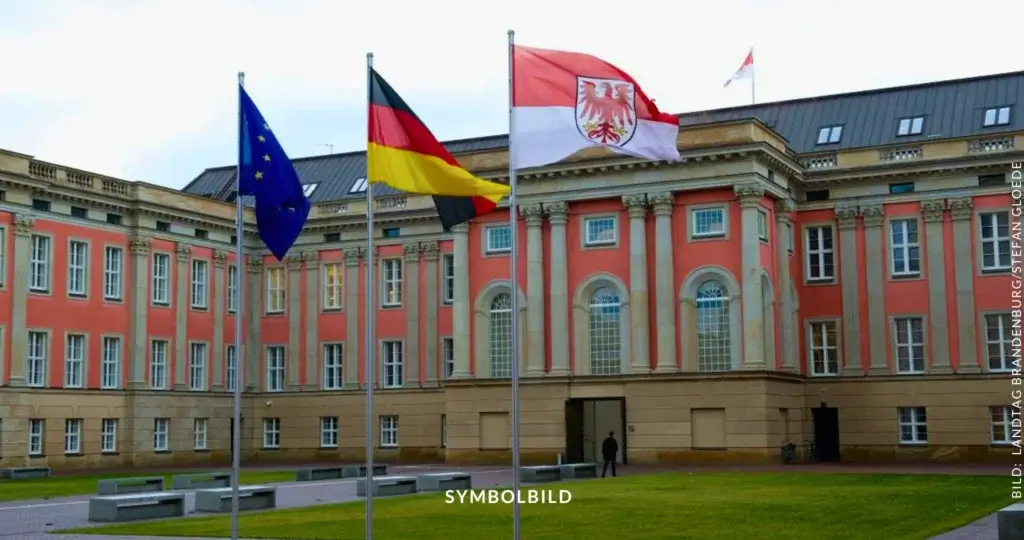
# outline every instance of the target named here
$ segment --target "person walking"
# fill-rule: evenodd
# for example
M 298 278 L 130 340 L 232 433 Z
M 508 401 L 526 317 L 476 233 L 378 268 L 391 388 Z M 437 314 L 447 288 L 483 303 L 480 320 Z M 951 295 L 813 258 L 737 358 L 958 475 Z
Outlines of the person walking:
M 618 444 L 614 437 L 614 431 L 611 431 L 602 443 L 602 455 L 604 462 L 602 473 L 602 478 L 606 477 L 610 464 L 612 475 L 613 477 L 617 476 L 616 471 L 616 459 L 619 448 Z

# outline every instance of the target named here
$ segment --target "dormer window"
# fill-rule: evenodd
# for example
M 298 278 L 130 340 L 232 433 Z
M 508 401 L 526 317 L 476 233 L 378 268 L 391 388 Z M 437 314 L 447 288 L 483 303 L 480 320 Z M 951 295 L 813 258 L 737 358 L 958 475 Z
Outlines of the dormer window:
M 310 184 L 303 184 L 303 192 L 305 197 L 308 198 L 311 196 L 318 186 L 318 183 L 314 183 Z
M 368 187 L 368 183 L 366 178 L 358 178 L 353 184 L 349 191 L 350 194 L 365 193 Z
M 817 143 L 818 145 L 833 144 L 839 143 L 841 140 L 843 125 L 833 125 L 831 126 L 825 126 L 820 128 Z
M 923 133 L 923 126 L 924 116 L 917 116 L 915 117 L 911 117 L 900 119 L 898 125 L 897 136 L 906 136 L 919 135 Z
M 1011 106 L 1005 106 L 1001 107 L 986 108 L 984 115 L 983 127 L 988 127 L 1008 125 L 1010 124 L 1011 112 Z

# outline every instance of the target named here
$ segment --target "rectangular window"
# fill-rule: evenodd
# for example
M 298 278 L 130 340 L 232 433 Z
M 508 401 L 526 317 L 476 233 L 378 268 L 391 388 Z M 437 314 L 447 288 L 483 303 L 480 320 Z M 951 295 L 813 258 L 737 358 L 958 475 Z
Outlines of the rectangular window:
M 74 206 L 71 206 L 70 211 L 70 215 L 75 218 L 86 219 L 88 218 L 88 211 L 86 208 Z
M 810 190 L 805 192 L 805 196 L 806 202 L 816 202 L 830 200 L 831 194 L 829 189 L 822 189 L 820 190 Z
M 767 242 L 769 239 L 768 213 L 762 209 L 758 209 L 757 227 L 759 240 Z
M 383 341 L 382 384 L 382 388 L 400 388 L 403 384 L 403 342 L 399 341 Z
M 380 417 L 380 446 L 385 448 L 398 446 L 398 416 L 389 415 Z
M 285 296 L 284 269 L 279 267 L 266 269 L 266 313 L 283 313 L 285 308 Z
M 454 372 L 455 363 L 454 342 L 453 338 L 442 338 L 443 377 L 446 379 L 450 378 Z
M 927 444 L 927 424 L 926 409 L 923 407 L 900 407 L 898 411 L 900 438 L 900 444 Z
M 897 130 L 897 136 L 903 136 L 918 135 L 922 134 L 924 118 L 923 116 L 918 116 L 914 117 L 904 118 L 899 120 Z
M 989 127 L 1006 125 L 1010 125 L 1011 111 L 1011 106 L 1004 106 L 1002 107 L 995 107 L 986 109 L 984 114 L 983 127 Z
M 337 390 L 343 388 L 343 347 L 341 343 L 324 344 L 323 375 L 323 388 L 326 390 Z
M 820 128 L 818 137 L 816 143 L 818 145 L 835 144 L 840 143 L 843 129 L 843 125 L 834 125 L 830 126 L 825 126 Z
M 236 313 L 238 302 L 238 270 L 236 266 L 229 266 L 227 274 L 227 308 L 229 313 Z
M 155 452 L 164 452 L 169 450 L 169 434 L 170 420 L 167 418 L 154 418 L 153 441 L 153 447 Z
M 263 418 L 263 448 L 278 448 L 280 445 L 280 418 Z
M 320 448 L 337 448 L 339 441 L 339 423 L 337 417 L 321 417 L 320 422 Z
M 585 235 L 585 246 L 600 246 L 613 245 L 617 242 L 616 217 L 593 217 L 584 219 Z
M 87 295 L 88 244 L 85 242 L 73 240 L 69 242 L 68 253 L 68 271 L 67 282 L 68 292 L 69 296 L 83 297 Z
M 350 188 L 348 193 L 351 194 L 361 193 L 365 193 L 367 189 L 368 183 L 367 179 L 364 177 L 359 177 L 353 184 Z
M 982 255 L 982 271 L 988 273 L 1009 271 L 1011 267 L 1009 220 L 1009 212 L 1002 211 L 979 214 Z
M 123 256 L 124 252 L 122 248 L 109 246 L 105 250 L 104 285 L 104 299 L 111 300 L 121 300 L 123 293 Z
M 833 230 L 831 226 L 814 226 L 806 228 L 806 278 L 808 282 L 820 282 L 831 281 L 835 279 L 834 264 Z
M 33 197 L 32 202 L 33 209 L 42 212 L 49 212 L 51 209 L 51 202 L 46 200 L 34 198 Z
M 162 232 L 170 232 L 171 228 L 171 224 L 169 222 L 161 221 L 155 221 L 155 230 Z
M 152 280 L 152 303 L 160 305 L 169 305 L 169 289 L 170 257 L 168 254 L 160 253 L 153 253 Z
M 168 342 L 155 340 L 151 342 L 151 356 L 150 383 L 151 389 L 158 390 L 167 390 L 169 386 L 168 381 L 168 351 L 169 347 Z
M 338 263 L 330 263 L 324 265 L 323 270 L 324 287 L 323 294 L 323 309 L 328 310 L 338 310 L 343 308 L 343 274 L 344 270 L 342 265 Z
M 924 341 L 923 319 L 914 317 L 894 319 L 897 366 L 897 372 L 903 374 L 917 374 L 924 373 L 926 367 L 924 355 Z
M 207 450 L 208 426 L 208 419 L 204 418 L 194 419 L 193 434 L 193 450 Z
M 453 304 L 455 293 L 455 267 L 453 254 L 444 254 L 442 258 L 443 273 L 442 290 L 442 299 L 444 304 Z
M 28 455 L 33 457 L 42 456 L 44 451 L 45 420 L 41 419 L 29 419 L 28 448 Z
M 695 238 L 703 238 L 724 236 L 726 231 L 725 216 L 724 208 L 706 208 L 693 210 L 691 214 L 692 236 Z
M 903 183 L 895 183 L 889 184 L 889 194 L 904 194 L 911 193 L 915 192 L 915 182 L 905 182 Z
M 121 373 L 122 341 L 120 337 L 102 337 L 101 373 L 100 384 L 102 389 L 120 389 Z
M 191 308 L 206 309 L 208 305 L 208 265 L 207 261 L 193 259 L 191 269 Z
M 229 345 L 226 350 L 226 378 L 227 390 L 234 391 L 237 378 L 237 359 L 235 345 Z
M 107 223 L 115 225 L 121 225 L 123 220 L 122 216 L 118 214 L 111 213 L 107 213 L 106 218 Z
M 30 331 L 28 335 L 28 350 L 26 382 L 29 387 L 42 387 L 46 386 L 48 360 L 49 334 L 42 332 Z
M 997 407 L 990 407 L 991 429 L 991 443 L 994 445 L 1010 445 L 1013 440 L 1012 411 L 1010 406 L 999 406 Z
M 64 388 L 82 388 L 84 383 L 85 351 L 85 336 L 78 334 L 70 334 L 66 336 L 65 351 L 65 361 Z
M 833 376 L 839 374 L 838 324 L 834 321 L 809 322 L 808 329 L 808 342 L 810 358 L 810 373 L 814 376 Z
M 988 370 L 992 372 L 1008 372 L 1013 370 L 1012 323 L 1011 314 L 1005 313 L 1003 314 L 991 314 L 985 315 L 985 339 Z
M 64 454 L 80 454 L 82 450 L 82 431 L 83 419 L 65 419 L 64 446 Z
M 915 277 L 921 275 L 920 258 L 920 241 L 917 219 L 898 219 L 890 222 L 890 234 L 891 276 L 896 277 Z
M 1004 186 L 1007 182 L 1005 173 L 997 173 L 995 174 L 986 174 L 978 176 L 978 187 L 985 187 Z
M 402 306 L 402 294 L 403 268 L 401 259 L 386 259 L 382 261 L 382 274 L 383 288 L 382 305 L 388 307 Z
M 101 453 L 115 453 L 117 450 L 117 441 L 118 419 L 108 418 L 104 418 L 101 422 Z
M 194 230 L 194 235 L 196 238 L 203 239 L 208 239 L 208 231 L 204 229 L 200 229 L 198 228 Z
M 323 235 L 323 243 L 338 243 L 341 241 L 341 237 L 340 233 L 327 233 Z
M 511 253 L 511 231 L 509 226 L 492 226 L 485 228 L 485 250 L 486 254 Z
M 189 371 L 189 381 L 190 379 L 189 389 L 195 391 L 202 391 L 206 389 L 207 374 L 207 345 L 204 343 L 192 343 L 190 346 Z
M 266 390 L 270 392 L 279 392 L 284 391 L 285 371 L 285 350 L 283 346 L 269 346 L 266 351 Z
M 50 288 L 50 268 L 51 240 L 49 237 L 37 235 L 31 235 L 29 290 L 32 292 L 49 292 Z

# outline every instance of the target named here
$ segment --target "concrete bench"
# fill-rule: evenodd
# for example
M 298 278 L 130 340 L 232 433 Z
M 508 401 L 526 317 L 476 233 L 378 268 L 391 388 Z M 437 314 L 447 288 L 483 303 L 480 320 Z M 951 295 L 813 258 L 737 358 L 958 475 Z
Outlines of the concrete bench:
M 1024 503 L 1017 503 L 1008 506 L 997 512 L 997 520 L 998 540 L 1024 540 Z
M 263 510 L 276 508 L 276 486 L 251 485 L 249 486 L 239 486 L 239 510 Z M 210 489 L 200 490 L 196 492 L 195 508 L 196 512 L 220 513 L 231 512 L 232 500 L 232 487 L 221 487 Z
M 520 472 L 520 481 L 526 483 L 539 483 L 561 481 L 561 468 L 555 464 L 551 466 L 539 466 L 521 467 Z
M 220 472 L 216 473 L 202 473 L 179 475 L 172 476 L 172 489 L 177 490 L 202 489 L 207 489 L 223 487 L 229 487 L 231 484 L 231 473 L 227 472 Z
M 468 490 L 472 489 L 472 477 L 469 473 L 457 472 L 440 472 L 417 475 L 417 491 L 424 492 L 435 491 L 458 490 Z
M 97 493 L 100 495 L 117 495 L 135 493 L 147 493 L 160 492 L 164 491 L 164 477 L 130 477 L 126 478 L 119 478 L 98 480 Z
M 172 492 L 159 492 L 155 493 L 140 493 L 97 496 L 89 500 L 88 520 L 95 522 L 117 522 L 174 517 L 183 517 L 185 513 L 185 494 Z
M 51 477 L 51 471 L 50 467 L 42 466 L 37 467 L 15 467 L 0 469 L 0 478 L 5 479 L 18 479 L 41 478 Z
M 417 492 L 417 478 L 413 476 L 381 476 L 372 478 L 372 492 L 374 496 L 387 496 L 409 494 L 413 494 Z M 362 478 L 357 481 L 357 496 L 361 497 L 365 497 L 367 493 L 367 478 Z
M 343 474 L 345 478 L 363 478 L 367 476 L 366 471 L 366 466 L 362 465 L 345 466 Z M 373 464 L 373 476 L 386 476 L 388 473 L 387 464 Z
M 572 479 L 593 478 L 597 478 L 598 474 L 597 465 L 592 463 L 576 463 L 572 464 L 564 464 L 559 467 L 561 479 Z
M 296 472 L 296 481 L 301 482 L 344 478 L 344 474 L 345 467 L 341 466 L 325 466 L 321 467 L 313 467 L 298 469 Z

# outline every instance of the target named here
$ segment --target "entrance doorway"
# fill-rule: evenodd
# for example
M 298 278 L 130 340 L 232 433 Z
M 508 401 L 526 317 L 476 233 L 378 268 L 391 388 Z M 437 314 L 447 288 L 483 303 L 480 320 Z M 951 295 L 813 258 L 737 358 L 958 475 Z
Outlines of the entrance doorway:
M 840 462 L 839 412 L 837 407 L 828 407 L 823 401 L 819 407 L 812 409 L 812 416 L 814 431 L 815 448 L 819 462 Z
M 565 426 L 566 439 L 565 458 L 566 463 L 598 463 L 602 461 L 601 448 L 602 442 L 609 432 L 613 432 L 619 446 L 617 462 L 623 464 L 627 463 L 626 414 L 625 398 L 594 398 L 592 399 L 571 399 L 566 401 Z

